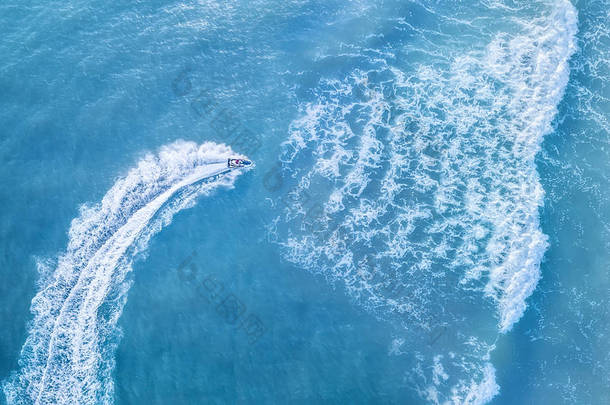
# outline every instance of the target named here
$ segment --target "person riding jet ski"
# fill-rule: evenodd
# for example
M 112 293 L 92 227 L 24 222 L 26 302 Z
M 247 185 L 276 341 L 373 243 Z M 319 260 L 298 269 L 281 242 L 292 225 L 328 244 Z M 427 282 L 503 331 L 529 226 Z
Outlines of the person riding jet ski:
M 228 161 L 228 166 L 229 168 L 246 167 L 251 165 L 252 163 L 250 160 L 244 159 L 229 158 Z

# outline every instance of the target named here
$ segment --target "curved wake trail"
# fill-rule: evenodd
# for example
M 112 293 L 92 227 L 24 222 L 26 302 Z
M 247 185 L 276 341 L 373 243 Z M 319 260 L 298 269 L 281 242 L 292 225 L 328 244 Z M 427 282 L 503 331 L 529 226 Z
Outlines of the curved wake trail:
M 116 344 L 116 324 L 121 314 L 129 284 L 125 279 L 135 255 L 145 249 L 150 238 L 164 226 L 168 224 L 175 213 L 194 204 L 197 197 L 209 193 L 219 187 L 231 187 L 240 171 L 227 169 L 226 158 L 236 155 L 227 146 L 207 143 L 200 146 L 190 142 L 179 141 L 162 148 L 157 156 L 147 155 L 125 178 L 118 180 L 105 196 L 99 205 L 92 207 L 83 206 L 79 217 L 72 221 L 68 250 L 60 257 L 54 272 L 42 276 L 40 292 L 33 298 L 31 307 L 34 317 L 19 360 L 20 369 L 12 375 L 3 387 L 9 404 L 76 404 L 111 403 L 113 398 L 113 385 L 111 375 L 114 364 L 113 355 Z

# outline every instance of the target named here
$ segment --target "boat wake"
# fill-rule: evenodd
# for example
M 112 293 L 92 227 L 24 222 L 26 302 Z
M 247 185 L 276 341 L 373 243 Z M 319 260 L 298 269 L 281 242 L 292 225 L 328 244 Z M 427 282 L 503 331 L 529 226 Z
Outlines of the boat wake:
M 196 144 L 191 142 L 179 141 L 162 147 L 158 154 L 145 156 L 124 178 L 119 179 L 97 205 L 81 207 L 80 215 L 71 222 L 67 251 L 58 258 L 55 268 L 40 263 L 41 274 L 40 289 L 32 301 L 31 310 L 34 316 L 19 361 L 20 368 L 2 385 L 9 404 L 87 404 L 112 403 L 114 390 L 111 375 L 114 365 L 114 352 L 118 338 L 117 323 L 122 311 L 130 284 L 126 277 L 136 254 L 144 252 L 151 237 L 169 223 L 175 213 L 194 204 L 198 196 L 207 195 L 219 187 L 231 187 L 241 171 L 228 168 L 227 158 L 236 156 L 229 147 L 212 143 Z

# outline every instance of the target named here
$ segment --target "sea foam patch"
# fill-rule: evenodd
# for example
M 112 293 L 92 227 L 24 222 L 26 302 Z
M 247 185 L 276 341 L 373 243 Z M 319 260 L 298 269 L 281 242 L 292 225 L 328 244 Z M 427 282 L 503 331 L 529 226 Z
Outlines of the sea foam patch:
M 544 135 L 551 131 L 551 123 L 568 80 L 570 55 L 575 51 L 576 13 L 569 1 L 543 3 L 537 18 L 514 18 L 515 31 L 494 33 L 484 47 L 446 53 L 452 56 L 402 66 L 392 58 L 372 60 L 370 70 L 354 70 L 343 79 L 322 79 L 316 91 L 316 100 L 302 104 L 302 116 L 293 122 L 281 156 L 288 179 L 294 179 L 292 204 L 278 219 L 273 230 L 287 259 L 314 272 L 323 274 L 330 282 L 340 286 L 360 305 L 381 317 L 401 323 L 414 342 L 438 323 L 449 329 L 442 349 L 423 348 L 416 356 L 423 365 L 419 383 L 426 387 L 419 392 L 433 403 L 486 403 L 498 392 L 493 365 L 487 361 L 498 333 L 507 333 L 525 312 L 526 304 L 540 277 L 540 264 L 548 243 L 540 228 L 538 213 L 544 195 L 534 162 Z M 321 203 L 321 209 L 310 209 L 299 202 L 313 199 Z M 443 353 L 444 366 L 436 351 Z
M 69 242 L 66 251 L 60 255 L 54 268 L 48 261 L 40 261 L 41 276 L 40 289 L 32 301 L 31 308 L 34 317 L 29 327 L 28 336 L 21 352 L 19 367 L 2 386 L 9 404 L 96 404 L 113 402 L 113 382 L 111 376 L 118 333 L 116 325 L 122 311 L 130 284 L 125 280 L 135 254 L 145 251 L 149 238 L 168 224 L 177 212 L 194 204 L 198 196 L 209 194 L 220 187 L 231 187 L 240 171 L 227 171 L 227 157 L 240 157 L 234 154 L 229 147 L 212 143 L 196 144 L 192 142 L 179 141 L 162 147 L 157 154 L 148 154 L 126 176 L 118 179 L 99 204 L 82 206 L 78 217 L 73 220 L 69 232 Z

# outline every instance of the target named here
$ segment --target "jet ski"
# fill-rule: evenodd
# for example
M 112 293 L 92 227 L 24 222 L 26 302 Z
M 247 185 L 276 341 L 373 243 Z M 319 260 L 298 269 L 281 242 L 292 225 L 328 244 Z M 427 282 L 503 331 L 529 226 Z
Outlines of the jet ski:
M 252 161 L 245 159 L 229 158 L 228 161 L 228 167 L 231 168 L 247 167 L 252 165 Z

